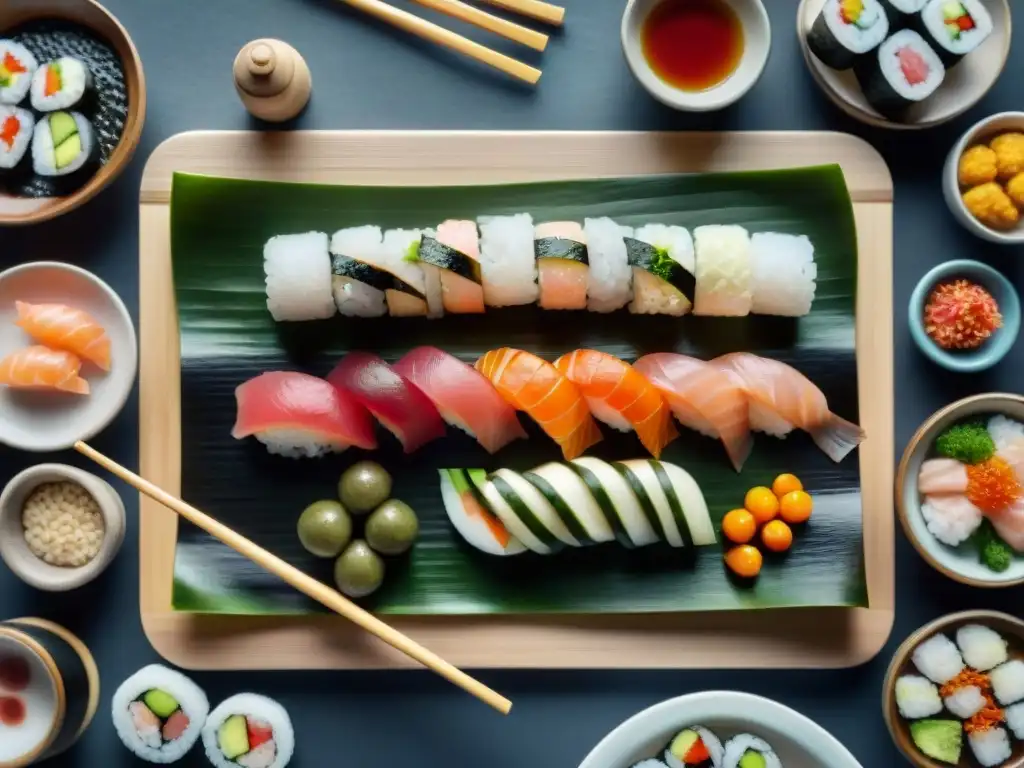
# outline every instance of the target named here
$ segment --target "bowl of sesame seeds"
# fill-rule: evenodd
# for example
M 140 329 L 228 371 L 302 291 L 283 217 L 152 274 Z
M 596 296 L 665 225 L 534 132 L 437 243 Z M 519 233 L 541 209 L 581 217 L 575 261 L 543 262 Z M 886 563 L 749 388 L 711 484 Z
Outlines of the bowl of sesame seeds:
M 9 482 L 0 495 L 0 557 L 16 575 L 31 586 L 48 591 L 68 591 L 90 582 L 106 569 L 121 547 L 125 530 L 125 510 L 121 498 L 108 483 L 93 474 L 63 464 L 40 464 L 22 471 Z

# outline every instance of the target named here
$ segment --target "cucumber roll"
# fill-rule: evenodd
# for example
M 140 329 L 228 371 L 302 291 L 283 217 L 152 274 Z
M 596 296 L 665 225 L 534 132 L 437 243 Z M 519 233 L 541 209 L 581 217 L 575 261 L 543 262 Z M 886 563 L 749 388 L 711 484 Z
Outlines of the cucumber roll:
M 31 102 L 34 109 L 41 112 L 50 112 L 78 107 L 94 92 L 93 77 L 87 66 L 81 60 L 66 56 L 44 64 L 35 72 L 31 85 Z
M 34 76 L 38 68 L 37 60 L 29 50 L 22 45 L 10 40 L 0 40 L 0 104 L 13 105 L 19 104 L 28 93 Z
M 964 56 L 977 48 L 993 33 L 993 20 L 983 4 L 978 0 L 928 0 L 920 15 L 920 26 L 922 34 L 937 52 L 944 65 L 948 68 L 958 63 Z
M 725 746 L 724 758 L 721 764 L 723 768 L 782 768 L 782 764 L 770 745 L 762 739 L 749 734 L 740 734 L 729 740 Z
M 807 43 L 814 55 L 826 65 L 834 69 L 844 70 L 852 68 L 859 58 L 877 48 L 890 32 L 888 18 L 878 0 L 826 0 L 821 12 L 814 22 L 807 36 Z
M 21 166 L 28 153 L 28 149 L 31 144 L 35 120 L 31 112 L 22 108 L 0 105 L 0 173 L 8 175 Z
M 880 46 L 876 54 L 858 64 L 856 73 L 865 96 L 872 107 L 885 117 L 894 120 L 906 120 L 910 107 L 932 95 L 945 78 L 945 68 L 937 54 L 917 32 L 907 29 L 895 33 Z
M 285 768 L 293 755 L 295 743 L 293 726 L 285 709 L 278 703 L 266 697 L 255 694 L 245 693 L 230 697 L 212 711 L 202 730 L 203 743 L 208 759 L 216 768 Z
M 97 159 L 98 147 L 93 127 L 81 113 L 58 111 L 44 116 L 35 126 L 32 144 L 33 165 L 36 174 L 47 177 L 68 177 Z
M 880 4 L 885 12 L 889 22 L 890 29 L 895 31 L 917 23 L 918 16 L 928 0 L 879 0 Z

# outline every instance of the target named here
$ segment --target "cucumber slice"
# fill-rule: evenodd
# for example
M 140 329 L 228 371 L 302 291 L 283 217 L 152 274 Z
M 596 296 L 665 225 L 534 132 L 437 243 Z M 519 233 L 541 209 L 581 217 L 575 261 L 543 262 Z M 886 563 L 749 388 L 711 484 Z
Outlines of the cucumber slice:
M 615 534 L 587 486 L 578 474 L 566 465 L 552 462 L 523 474 L 549 500 L 563 518 L 573 535 L 584 544 L 606 542 L 614 540 Z
M 694 546 L 682 506 L 669 477 L 660 461 L 653 460 L 648 461 L 668 502 L 671 513 L 683 542 L 683 546 L 690 547 Z
M 446 512 L 454 528 L 472 546 L 485 553 L 498 556 L 507 556 L 519 554 L 528 550 L 523 543 L 509 533 L 508 543 L 503 547 L 495 533 L 495 526 L 504 526 L 489 508 L 477 489 L 470 481 L 466 471 L 459 469 L 440 469 L 439 473 L 441 481 L 441 495 Z M 480 474 L 486 476 L 481 469 Z
M 669 502 L 654 470 L 648 460 L 630 460 L 613 464 L 621 471 L 637 495 L 648 519 L 666 542 L 673 547 L 685 547 L 685 541 L 673 516 Z
M 499 469 L 491 475 L 492 481 L 503 480 L 518 498 L 528 509 L 534 519 L 539 522 L 548 536 L 553 536 L 555 540 L 545 539 L 538 534 L 539 538 L 550 546 L 556 546 L 560 543 L 572 546 L 581 546 L 580 540 L 575 538 L 563 521 L 554 507 L 539 490 L 521 475 L 509 469 Z M 506 495 L 506 501 L 512 504 L 513 500 Z
M 675 491 L 686 520 L 690 535 L 695 545 L 700 546 L 710 545 L 716 543 L 716 536 L 704 497 L 697 483 L 686 471 L 675 465 L 663 462 L 659 462 L 666 473 Z
M 478 485 L 489 507 L 499 518 L 511 534 L 521 541 L 529 550 L 543 555 L 552 554 L 553 548 L 538 536 L 519 515 L 521 513 L 532 521 L 537 529 L 546 533 L 545 538 L 550 541 L 557 541 L 533 516 L 511 488 L 499 477 L 496 481 L 489 479 L 482 486 Z M 504 491 L 516 499 L 517 506 L 513 507 L 506 499 Z
M 655 543 L 658 539 L 656 532 L 646 517 L 639 501 L 626 479 L 612 466 L 606 462 L 590 457 L 583 457 L 570 462 L 575 468 L 587 470 L 603 488 L 612 509 L 611 517 L 616 518 L 634 546 L 640 547 Z M 592 483 L 581 473 L 590 488 L 594 489 Z

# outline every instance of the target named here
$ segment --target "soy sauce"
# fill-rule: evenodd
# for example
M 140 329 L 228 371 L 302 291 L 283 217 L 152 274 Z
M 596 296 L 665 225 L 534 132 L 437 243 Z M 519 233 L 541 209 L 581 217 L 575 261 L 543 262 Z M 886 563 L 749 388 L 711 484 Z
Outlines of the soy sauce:
M 723 0 L 664 0 L 649 13 L 642 26 L 641 37 L 643 54 L 653 70 L 664 81 L 677 89 L 694 92 L 706 90 L 723 82 L 736 70 L 744 51 L 744 37 L 741 23 L 735 11 Z
M 24 704 L 19 698 L 13 697 L 0 697 L 0 724 L 9 727 L 15 727 L 20 725 L 24 722 L 26 715 L 26 709 Z

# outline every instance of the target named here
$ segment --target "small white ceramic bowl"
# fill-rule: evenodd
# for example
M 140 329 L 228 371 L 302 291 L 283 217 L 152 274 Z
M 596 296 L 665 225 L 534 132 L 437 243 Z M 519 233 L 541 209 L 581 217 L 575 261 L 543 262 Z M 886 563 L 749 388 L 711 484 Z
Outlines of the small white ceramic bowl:
M 109 484 L 94 475 L 71 466 L 59 464 L 40 464 L 22 471 L 9 482 L 0 495 L 0 556 L 13 572 L 31 586 L 48 591 L 65 591 L 77 588 L 93 580 L 106 569 L 118 552 L 123 542 L 125 531 L 125 509 L 121 498 Z M 105 535 L 97 555 L 87 565 L 76 568 L 54 566 L 44 561 L 31 552 L 26 541 L 22 521 L 22 513 L 25 502 L 33 490 L 42 484 L 69 481 L 82 486 L 98 503 L 105 524 Z
M 775 750 L 784 766 L 827 766 L 831 768 L 863 768 L 844 746 L 820 726 L 790 708 L 765 698 L 740 692 L 712 691 L 681 696 L 659 703 L 631 717 L 616 728 L 597 745 L 583 761 L 579 768 L 622 768 L 633 765 L 646 758 L 661 758 L 666 745 L 675 734 L 688 725 L 699 724 L 711 730 L 724 741 L 740 733 L 750 733 L 765 739 Z
M 683 111 L 702 112 L 722 109 L 737 101 L 749 91 L 760 78 L 767 62 L 771 46 L 771 32 L 769 18 L 761 0 L 724 0 L 738 15 L 743 30 L 744 48 L 741 59 L 734 72 L 724 82 L 703 91 L 685 91 L 669 85 L 655 73 L 642 52 L 641 30 L 645 19 L 662 0 L 628 0 L 621 24 L 621 42 L 627 62 L 633 74 L 649 93 L 667 106 Z
M 34 303 L 62 303 L 87 312 L 104 327 L 111 341 L 111 371 L 104 372 L 87 362 L 83 363 L 81 375 L 90 383 L 90 394 L 84 396 L 57 392 L 37 392 L 0 387 L 0 442 L 21 450 L 38 452 L 62 450 L 71 447 L 76 441 L 89 439 L 104 429 L 120 412 L 128 398 L 136 376 L 138 355 L 135 330 L 125 305 L 108 285 L 90 272 L 68 264 L 56 262 L 32 262 L 0 272 L 0 359 L 35 342 L 23 330 L 14 324 L 16 317 L 15 301 Z
M 967 130 L 953 147 L 947 157 L 943 172 L 943 192 L 946 202 L 957 221 L 969 231 L 981 238 L 994 243 L 1009 245 L 1024 244 L 1024 222 L 1018 224 L 1015 229 L 1005 231 L 995 230 L 978 221 L 967 209 L 962 199 L 958 178 L 958 167 L 960 158 L 966 149 L 1002 133 L 1011 131 L 1024 132 L 1024 112 L 1003 112 L 991 116 L 980 121 Z

